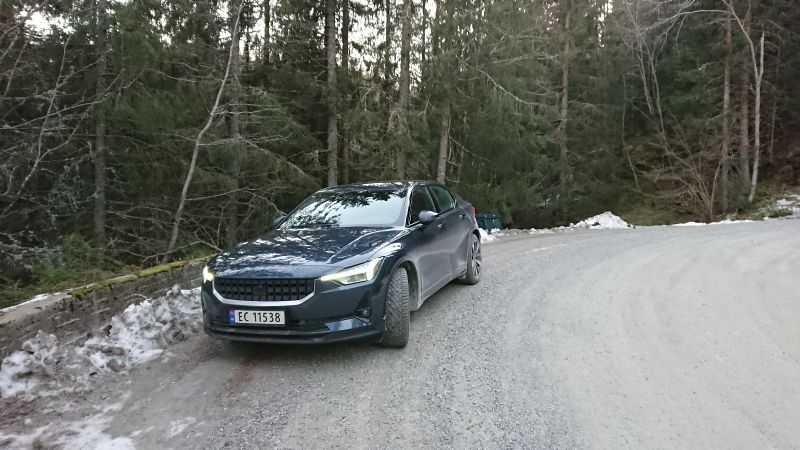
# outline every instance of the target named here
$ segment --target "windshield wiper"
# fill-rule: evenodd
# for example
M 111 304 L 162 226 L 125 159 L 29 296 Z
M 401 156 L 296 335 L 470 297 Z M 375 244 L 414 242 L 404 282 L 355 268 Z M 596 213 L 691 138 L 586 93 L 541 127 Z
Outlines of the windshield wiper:
M 336 224 L 328 222 L 327 222 L 312 222 L 308 223 L 304 223 L 296 225 L 291 226 L 290 228 L 311 228 L 316 227 L 325 228 L 332 227 Z

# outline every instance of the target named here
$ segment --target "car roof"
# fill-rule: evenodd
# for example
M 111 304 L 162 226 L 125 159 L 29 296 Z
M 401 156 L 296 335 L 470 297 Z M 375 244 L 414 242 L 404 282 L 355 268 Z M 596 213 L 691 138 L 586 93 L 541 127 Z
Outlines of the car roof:
M 418 185 L 440 185 L 440 182 L 429 180 L 404 180 L 402 181 L 397 181 L 375 182 L 350 184 L 328 187 L 320 190 L 320 192 L 354 192 L 372 190 L 380 190 L 393 191 Z

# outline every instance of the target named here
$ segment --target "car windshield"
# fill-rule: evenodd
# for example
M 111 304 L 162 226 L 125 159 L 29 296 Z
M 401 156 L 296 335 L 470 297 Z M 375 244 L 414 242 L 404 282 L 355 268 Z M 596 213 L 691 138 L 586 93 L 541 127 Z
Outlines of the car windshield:
M 318 192 L 307 199 L 283 223 L 281 228 L 334 227 L 345 227 L 390 226 L 399 222 L 404 215 L 404 201 L 406 194 L 406 189 L 396 190 L 331 191 Z

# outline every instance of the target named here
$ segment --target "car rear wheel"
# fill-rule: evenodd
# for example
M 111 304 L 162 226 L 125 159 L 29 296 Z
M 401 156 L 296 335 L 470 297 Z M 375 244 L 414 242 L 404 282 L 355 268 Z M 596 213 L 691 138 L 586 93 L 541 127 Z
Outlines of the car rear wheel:
M 473 234 L 470 238 L 469 254 L 468 257 L 466 274 L 459 279 L 460 282 L 464 284 L 473 285 L 477 284 L 480 280 L 482 272 L 482 267 L 481 244 L 477 236 Z
M 403 347 L 407 344 L 409 337 L 410 314 L 409 303 L 409 284 L 407 271 L 403 268 L 399 268 L 392 274 L 387 293 L 385 312 L 385 330 L 380 345 L 388 347 Z

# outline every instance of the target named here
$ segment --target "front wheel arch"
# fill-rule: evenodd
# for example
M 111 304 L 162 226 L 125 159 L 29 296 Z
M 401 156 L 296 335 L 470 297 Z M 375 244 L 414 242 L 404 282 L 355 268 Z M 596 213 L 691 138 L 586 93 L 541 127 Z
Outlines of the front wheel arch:
M 475 235 L 471 235 L 469 240 L 467 262 L 466 270 L 463 276 L 458 279 L 458 282 L 464 284 L 473 285 L 477 284 L 480 280 L 482 273 L 481 241 L 479 235 Z M 473 257 L 473 247 L 477 248 L 477 261 Z M 477 264 L 477 270 L 475 267 Z
M 408 278 L 409 294 L 409 306 L 411 311 L 415 311 L 421 307 L 420 281 L 416 266 L 409 260 L 403 260 L 395 265 L 391 273 L 400 268 L 404 268 L 406 270 Z

